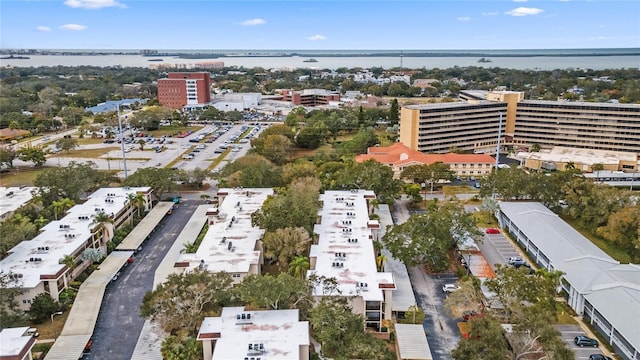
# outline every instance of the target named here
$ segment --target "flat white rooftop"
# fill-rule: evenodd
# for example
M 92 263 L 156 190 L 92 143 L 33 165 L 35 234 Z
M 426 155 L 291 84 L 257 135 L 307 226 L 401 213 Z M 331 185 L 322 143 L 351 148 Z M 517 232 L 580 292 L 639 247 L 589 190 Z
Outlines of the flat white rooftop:
M 585 149 L 558 147 L 554 147 L 551 149 L 542 149 L 538 152 L 521 152 L 517 154 L 517 158 L 527 159 L 531 159 L 554 162 L 571 162 L 591 165 L 596 164 L 611 164 L 615 165 L 622 161 L 630 161 L 634 162 L 639 160 L 637 154 L 626 152 L 620 152 L 603 150 Z
M 359 294 L 366 301 L 384 301 L 383 289 L 396 289 L 392 273 L 378 273 L 373 244 L 372 230 L 377 231 L 380 224 L 376 221 L 369 220 L 366 198 L 375 199 L 374 191 L 364 190 L 355 190 L 351 191 L 327 191 L 319 196 L 323 204 L 320 212 L 321 222 L 314 227 L 314 231 L 319 237 L 318 244 L 311 246 L 310 257 L 316 257 L 315 270 L 308 270 L 308 276 L 314 274 L 337 280 L 340 291 L 346 296 Z M 322 284 L 314 290 L 316 295 L 322 294 Z
M 62 274 L 66 266 L 60 262 L 65 256 L 70 255 L 86 244 L 87 240 L 91 238 L 91 230 L 97 226 L 93 221 L 94 217 L 101 212 L 108 214 L 116 214 L 123 209 L 128 202 L 128 196 L 137 192 L 150 192 L 150 187 L 138 187 L 136 188 L 102 188 L 90 195 L 85 203 L 74 206 L 68 211 L 66 216 L 60 220 L 50 222 L 42 228 L 40 234 L 31 240 L 23 241 L 10 250 L 8 256 L 0 262 L 0 271 L 15 273 L 22 288 L 35 288 L 44 276 L 56 278 Z
M 309 332 L 309 325 L 307 321 L 299 321 L 299 314 L 297 309 L 283 310 L 247 310 L 243 307 L 224 307 L 220 317 L 208 317 L 204 319 L 198 334 L 198 340 L 216 339 L 213 355 L 213 359 L 243 359 L 247 357 L 261 358 L 265 360 L 288 359 L 300 359 L 300 346 L 310 344 Z
M 32 191 L 34 191 L 38 188 L 32 187 L 0 187 L 0 220 L 4 220 L 5 216 L 6 215 L 13 212 L 31 200 L 33 196 Z
M 35 343 L 35 339 L 30 335 L 27 334 L 28 327 L 19 327 L 15 328 L 5 328 L 0 331 L 0 357 L 10 357 L 17 356 L 25 351 L 25 348 L 31 346 Z
M 209 228 L 195 254 L 182 254 L 176 262 L 189 262 L 188 269 L 193 269 L 200 266 L 211 272 L 248 273 L 252 264 L 258 264 L 261 255 L 259 251 L 255 250 L 256 242 L 264 235 L 264 230 L 251 225 L 251 214 L 260 208 L 269 195 L 273 195 L 273 188 L 244 188 L 240 189 L 219 189 L 218 193 L 226 193 L 227 195 L 217 209 L 218 215 L 214 219 L 214 224 L 210 224 Z M 211 212 L 215 212 L 216 208 L 211 208 Z

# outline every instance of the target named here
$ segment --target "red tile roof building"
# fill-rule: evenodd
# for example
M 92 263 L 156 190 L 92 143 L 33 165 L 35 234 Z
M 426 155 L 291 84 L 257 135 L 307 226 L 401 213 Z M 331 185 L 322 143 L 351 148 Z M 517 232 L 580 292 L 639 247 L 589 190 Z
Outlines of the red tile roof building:
M 455 153 L 439 154 L 427 154 L 411 149 L 402 143 L 396 143 L 388 147 L 369 147 L 366 154 L 356 155 L 355 162 L 362 162 L 372 159 L 392 167 L 394 172 L 394 177 L 399 178 L 402 171 L 406 168 L 413 165 L 426 165 L 438 162 L 446 163 L 455 176 L 481 176 L 488 175 L 492 170 L 495 164 L 495 159 L 489 155 L 483 154 L 459 154 Z
M 211 102 L 210 88 L 211 82 L 209 72 L 174 72 L 168 74 L 168 78 L 158 79 L 158 99 L 161 105 L 176 109 L 180 109 L 186 105 L 206 104 Z

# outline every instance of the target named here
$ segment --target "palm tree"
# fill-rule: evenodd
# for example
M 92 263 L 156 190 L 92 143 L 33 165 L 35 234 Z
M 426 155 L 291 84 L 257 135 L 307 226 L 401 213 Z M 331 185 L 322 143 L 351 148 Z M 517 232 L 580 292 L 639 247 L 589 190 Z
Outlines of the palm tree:
M 64 198 L 62 199 L 57 201 L 53 201 L 52 204 L 54 211 L 54 215 L 56 220 L 58 220 L 58 213 L 63 213 L 68 209 L 69 209 L 75 205 L 74 201 L 68 198 Z
M 144 200 L 144 196 L 140 193 L 133 193 L 128 195 L 128 198 L 132 205 L 136 207 L 138 214 L 138 216 L 141 216 L 141 210 L 144 206 L 145 202 Z
M 310 266 L 309 259 L 304 256 L 297 256 L 289 263 L 289 271 L 292 275 L 297 277 L 304 278 L 305 275 Z
M 575 168 L 575 163 L 571 161 L 570 161 L 565 164 L 565 170 L 574 170 Z
M 195 241 L 193 242 L 187 242 L 183 245 L 183 249 L 181 249 L 180 253 L 194 253 L 197 251 L 198 247 L 198 246 Z
M 36 228 L 40 229 L 46 225 L 49 221 L 49 220 L 40 215 L 40 217 L 34 220 L 33 219 L 33 223 L 38 227 Z
M 387 257 L 383 254 L 379 254 L 381 255 L 377 256 L 376 261 L 377 267 L 379 271 L 382 271 L 383 267 L 384 264 L 387 259 Z
M 61 263 L 65 265 L 71 270 L 75 269 L 77 265 L 74 258 L 73 257 L 69 255 L 65 255 L 61 260 Z
M 144 150 L 144 145 L 146 144 L 145 140 L 141 139 L 136 142 L 139 144 L 141 152 L 142 151 Z
M 106 236 L 107 241 L 109 241 L 111 236 L 110 237 L 109 227 L 110 226 L 106 224 L 113 224 L 114 222 L 113 218 L 112 218 L 104 212 L 101 212 L 97 214 L 93 220 L 93 224 L 97 224 L 103 229 L 103 233 L 107 235 Z

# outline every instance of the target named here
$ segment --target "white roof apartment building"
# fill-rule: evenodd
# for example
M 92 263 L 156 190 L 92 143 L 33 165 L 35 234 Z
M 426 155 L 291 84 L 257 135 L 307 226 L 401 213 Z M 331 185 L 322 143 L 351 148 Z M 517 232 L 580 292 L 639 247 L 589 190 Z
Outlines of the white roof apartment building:
M 197 339 L 203 342 L 204 360 L 226 360 L 230 359 L 249 360 L 308 360 L 310 339 L 309 334 L 309 325 L 307 321 L 299 321 L 299 314 L 297 309 L 281 310 L 248 310 L 243 307 L 224 307 L 219 317 L 206 317 L 200 327 Z
M 50 222 L 42 228 L 40 233 L 32 239 L 21 242 L 9 251 L 9 255 L 0 261 L 0 272 L 8 273 L 14 281 L 12 284 L 23 289 L 24 293 L 16 299 L 23 309 L 28 309 L 33 298 L 40 293 L 46 292 L 56 301 L 59 297 L 59 293 L 90 263 L 84 262 L 74 269 L 70 269 L 62 260 L 67 256 L 71 256 L 78 264 L 80 256 L 85 249 L 104 247 L 114 234 L 113 229 L 126 222 L 136 211 L 128 196 L 138 193 L 144 194 L 146 210 L 151 204 L 149 197 L 152 191 L 150 187 L 139 187 L 137 188 L 101 188 L 89 196 L 86 202 L 72 207 L 62 219 Z M 94 221 L 95 216 L 102 212 L 113 217 L 114 223 L 105 225 L 112 230 L 102 231 L 100 225 Z
M 567 300 L 570 306 L 600 332 L 615 349 L 617 353 L 626 359 L 640 359 L 640 264 L 621 264 L 613 259 L 541 203 L 527 202 L 501 202 L 498 217 L 501 226 L 511 234 L 539 266 L 549 270 L 558 270 L 564 273 L 561 286 L 567 294 Z
M 352 190 L 350 191 L 326 191 L 319 196 L 322 206 L 319 212 L 319 222 L 314 226 L 314 231 L 318 236 L 318 243 L 311 246 L 310 253 L 310 268 L 306 276 L 315 275 L 321 277 L 337 279 L 340 294 L 323 294 L 322 283 L 314 289 L 314 295 L 317 299 L 325 295 L 349 297 L 353 312 L 365 316 L 365 326 L 376 331 L 381 331 L 383 319 L 391 319 L 392 303 L 392 293 L 396 288 L 392 273 L 378 272 L 373 243 L 377 239 L 379 226 L 378 220 L 369 220 L 368 201 L 376 198 L 372 190 Z
M 187 271 L 199 268 L 215 273 L 220 272 L 226 272 L 230 274 L 235 282 L 239 282 L 248 275 L 257 275 L 261 273 L 261 266 L 263 262 L 262 245 L 261 240 L 265 230 L 251 225 L 251 214 L 260 208 L 269 195 L 273 195 L 273 188 L 244 188 L 228 189 L 218 189 L 218 207 L 213 207 L 207 211 L 209 227 L 196 253 L 186 254 L 181 254 L 174 266 Z
M 13 213 L 22 206 L 28 203 L 33 197 L 33 191 L 38 188 L 32 187 L 26 187 L 22 186 L 20 187 L 0 187 L 0 222 L 5 220 L 12 216 Z

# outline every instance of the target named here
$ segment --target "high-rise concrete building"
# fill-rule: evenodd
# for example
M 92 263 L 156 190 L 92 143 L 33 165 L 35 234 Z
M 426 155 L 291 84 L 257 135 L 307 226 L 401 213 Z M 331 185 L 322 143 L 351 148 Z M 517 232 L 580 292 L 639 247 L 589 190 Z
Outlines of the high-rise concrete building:
M 211 82 L 209 72 L 174 72 L 168 74 L 168 78 L 158 79 L 158 99 L 161 105 L 172 108 L 179 109 L 187 105 L 191 105 L 206 104 L 211 102 L 210 88 Z
M 500 91 L 502 92 L 489 92 L 480 97 L 477 92 L 467 97 L 467 101 L 406 106 L 401 108 L 400 131 L 400 141 L 412 149 L 424 152 L 445 153 L 454 148 L 461 150 L 488 153 L 494 153 L 497 147 L 499 127 L 501 144 L 528 147 L 537 144 L 543 147 L 559 146 L 589 149 L 640 153 L 640 104 L 625 104 L 524 100 L 524 92 Z

